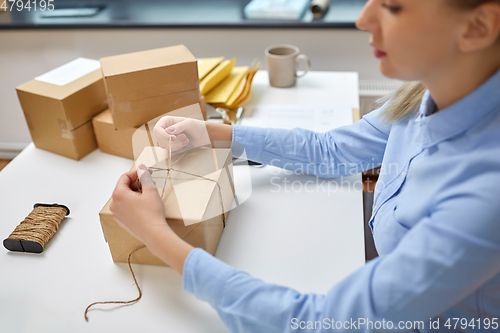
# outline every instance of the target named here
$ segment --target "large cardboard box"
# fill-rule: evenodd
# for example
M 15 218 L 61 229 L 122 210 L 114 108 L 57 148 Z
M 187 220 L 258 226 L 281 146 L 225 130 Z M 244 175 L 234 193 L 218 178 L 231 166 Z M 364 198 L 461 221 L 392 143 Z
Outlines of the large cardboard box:
M 138 155 L 145 147 L 155 145 L 151 132 L 157 122 L 161 116 L 150 121 L 141 127 L 137 127 L 121 129 L 116 129 L 112 115 L 111 110 L 107 109 L 92 119 L 93 125 L 99 149 L 103 152 L 133 160 L 135 159 L 134 152 Z M 206 120 L 206 104 L 202 96 L 199 103 L 189 106 L 167 113 L 167 115 L 186 117 L 202 120 Z
M 227 216 L 232 204 L 234 196 L 232 157 L 230 149 L 207 149 L 203 148 L 195 149 L 172 156 L 171 172 L 164 171 L 170 164 L 167 151 L 158 147 L 146 147 L 134 165 L 143 163 L 147 166 L 156 168 L 152 176 L 156 183 L 166 211 L 166 221 L 176 234 L 195 247 L 201 247 L 211 254 L 215 254 Z M 127 262 L 129 254 L 143 244 L 118 225 L 109 209 L 111 198 L 100 212 L 100 219 L 104 234 L 115 262 Z M 162 261 L 153 255 L 146 248 L 134 253 L 130 262 L 143 264 L 166 265 Z M 190 174 L 204 177 L 195 177 Z
M 108 100 L 116 128 L 121 129 L 140 126 L 153 119 L 170 111 L 199 102 L 199 85 L 197 63 L 196 59 L 184 45 L 174 46 L 102 58 L 100 59 L 102 72 L 104 77 Z
M 55 69 L 55 73 L 48 76 L 52 71 L 15 88 L 21 105 L 35 146 L 73 159 L 78 160 L 97 148 L 97 145 L 91 122 L 92 118 L 107 108 L 106 96 L 102 74 L 100 69 L 91 70 L 90 72 L 82 71 L 78 64 L 79 60 L 92 62 L 92 60 L 80 58 L 72 62 Z M 66 67 L 72 64 L 76 66 Z

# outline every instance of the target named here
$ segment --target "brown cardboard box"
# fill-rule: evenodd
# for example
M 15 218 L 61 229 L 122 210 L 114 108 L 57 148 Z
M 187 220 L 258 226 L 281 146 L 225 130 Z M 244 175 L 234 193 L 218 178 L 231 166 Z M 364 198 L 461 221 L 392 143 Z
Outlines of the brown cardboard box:
M 92 121 L 97 141 L 99 148 L 102 152 L 134 160 L 132 141 L 132 138 L 137 128 L 129 128 L 117 130 L 113 121 L 111 110 L 107 109 L 95 117 L 94 117 Z
M 184 45 L 175 46 L 156 49 L 108 57 L 100 59 L 102 72 L 104 77 L 108 100 L 116 128 L 121 129 L 140 126 L 154 118 L 176 109 L 199 102 L 199 85 L 196 59 Z
M 146 124 L 138 128 L 137 127 L 121 129 L 116 129 L 111 112 L 112 111 L 108 109 L 93 118 L 93 123 L 95 134 L 99 148 L 103 152 L 123 157 L 134 160 L 134 151 L 139 154 L 145 147 L 154 145 L 154 141 L 150 132 L 161 116 L 150 121 Z M 206 120 L 206 104 L 203 97 L 199 103 L 199 107 L 195 104 L 171 112 L 166 115 L 188 117 L 202 120 Z
M 92 118 L 107 107 L 105 91 L 101 71 L 97 69 L 62 86 L 40 81 L 35 79 L 16 87 L 17 93 L 35 146 L 73 159 L 78 160 L 94 150 L 97 146 L 91 122 Z
M 232 158 L 230 149 L 207 149 L 201 148 L 172 156 L 172 170 L 169 175 L 164 171 L 154 172 L 153 176 L 165 207 L 167 223 L 180 237 L 195 247 L 201 247 L 211 254 L 215 254 L 223 228 L 223 214 L 226 218 L 234 197 Z M 127 262 L 128 255 L 142 244 L 116 223 L 109 209 L 111 198 L 100 212 L 101 224 L 113 258 L 114 262 Z M 158 147 L 146 147 L 135 164 L 145 163 L 148 167 L 166 168 L 169 164 L 167 151 Z M 134 254 L 131 258 L 131 262 L 143 264 L 166 265 L 162 261 L 150 253 L 148 249 L 142 249 Z M 197 178 L 174 170 L 179 170 L 215 180 L 213 181 Z
M 201 96 L 200 99 L 200 106 L 202 113 L 204 121 L 205 120 L 207 120 L 207 110 L 205 96 Z

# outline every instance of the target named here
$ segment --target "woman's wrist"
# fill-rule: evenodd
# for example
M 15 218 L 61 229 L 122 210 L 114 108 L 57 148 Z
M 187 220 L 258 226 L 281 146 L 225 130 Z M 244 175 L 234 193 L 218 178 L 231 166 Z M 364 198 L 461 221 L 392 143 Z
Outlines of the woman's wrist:
M 205 122 L 209 137 L 213 147 L 221 147 L 225 145 L 222 143 L 227 143 L 228 148 L 230 146 L 232 139 L 232 132 L 233 128 L 232 125 L 224 124 L 208 121 Z M 216 142 L 219 144 L 215 145 L 215 143 Z
M 184 262 L 188 255 L 194 248 L 194 247 L 189 244 L 178 236 L 173 230 L 168 227 L 167 228 L 163 228 L 154 233 L 147 242 L 147 246 L 151 253 L 173 268 L 182 275 Z

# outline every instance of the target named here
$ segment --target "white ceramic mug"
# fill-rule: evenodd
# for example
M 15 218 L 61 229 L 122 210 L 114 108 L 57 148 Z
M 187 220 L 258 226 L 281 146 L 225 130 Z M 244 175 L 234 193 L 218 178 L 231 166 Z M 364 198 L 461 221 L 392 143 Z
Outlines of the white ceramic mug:
M 299 48 L 292 45 L 282 44 L 280 45 L 275 45 L 268 47 L 265 51 L 266 60 L 268 73 L 269 73 L 269 79 L 271 86 L 278 87 L 290 87 L 296 84 L 296 79 L 305 75 L 309 70 L 311 65 L 309 59 L 306 55 L 300 54 Z M 297 73 L 297 65 L 299 61 L 304 61 L 306 67 L 304 72 L 300 74 Z

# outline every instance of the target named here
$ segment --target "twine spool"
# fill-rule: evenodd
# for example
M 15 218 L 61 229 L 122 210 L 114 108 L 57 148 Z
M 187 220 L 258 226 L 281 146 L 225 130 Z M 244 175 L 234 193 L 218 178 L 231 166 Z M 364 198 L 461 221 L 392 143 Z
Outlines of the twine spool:
M 57 204 L 46 204 L 36 203 L 32 211 L 15 229 L 3 242 L 4 247 L 10 251 L 23 252 L 39 253 L 43 252 L 44 247 L 57 231 L 61 222 L 65 216 L 69 215 L 70 211 L 66 206 Z

